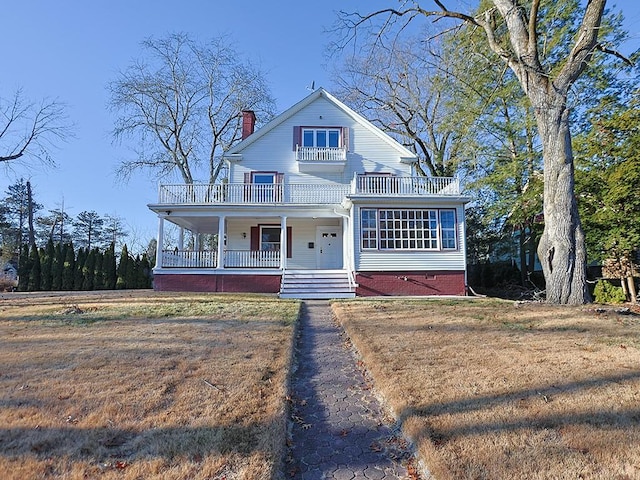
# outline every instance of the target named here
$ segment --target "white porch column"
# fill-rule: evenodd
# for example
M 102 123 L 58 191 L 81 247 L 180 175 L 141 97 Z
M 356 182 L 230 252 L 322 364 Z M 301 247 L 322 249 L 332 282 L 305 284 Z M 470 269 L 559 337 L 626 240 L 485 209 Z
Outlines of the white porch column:
M 226 216 L 220 216 L 219 219 L 218 237 L 217 254 L 217 260 L 216 269 L 224 269 L 224 257 L 225 235 L 225 226 Z
M 343 255 L 343 269 L 347 270 L 351 270 L 351 253 L 349 248 L 350 240 L 350 219 L 346 216 L 342 216 L 342 237 L 343 245 L 342 243 Z
M 155 268 L 162 268 L 162 264 L 164 232 L 164 218 L 159 215 L 159 220 L 157 240 L 156 255 L 156 259 Z
M 286 270 L 287 252 L 287 216 L 281 216 L 281 238 L 280 236 L 281 244 L 281 252 L 280 250 L 281 263 L 280 267 L 282 270 Z
M 185 250 L 184 249 L 184 227 L 180 227 L 179 233 L 178 244 L 178 249 L 181 251 Z

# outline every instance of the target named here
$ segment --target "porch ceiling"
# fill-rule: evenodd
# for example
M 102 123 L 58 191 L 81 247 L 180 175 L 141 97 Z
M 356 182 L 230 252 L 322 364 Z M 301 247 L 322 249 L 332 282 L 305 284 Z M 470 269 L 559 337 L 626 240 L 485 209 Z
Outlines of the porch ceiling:
M 219 217 L 188 216 L 168 216 L 164 219 L 178 226 L 190 231 L 206 234 L 217 234 L 219 230 Z
M 189 231 L 205 234 L 217 234 L 219 231 L 219 216 L 190 215 L 172 213 L 163 217 L 166 221 L 172 223 Z M 276 215 L 226 215 L 226 218 L 241 218 L 249 224 L 266 223 L 280 224 L 281 217 Z M 314 219 L 321 218 L 338 218 L 337 214 L 333 213 L 330 215 L 325 214 L 323 215 L 319 214 L 315 215 L 292 215 L 287 218 L 302 218 Z
M 236 207 L 232 210 L 228 208 L 222 209 L 217 209 L 205 206 L 190 207 L 178 206 L 169 209 L 165 206 L 151 204 L 147 206 L 159 216 L 167 221 L 192 232 L 217 234 L 219 230 L 219 217 L 234 218 L 244 218 L 249 223 L 259 221 L 263 222 L 268 220 L 273 223 L 279 223 L 282 215 L 288 218 L 336 218 L 348 214 L 348 211 L 341 208 L 337 208 L 333 205 L 325 206 L 314 206 L 310 205 L 300 206 L 291 206 L 274 210 L 271 206 L 250 206 Z

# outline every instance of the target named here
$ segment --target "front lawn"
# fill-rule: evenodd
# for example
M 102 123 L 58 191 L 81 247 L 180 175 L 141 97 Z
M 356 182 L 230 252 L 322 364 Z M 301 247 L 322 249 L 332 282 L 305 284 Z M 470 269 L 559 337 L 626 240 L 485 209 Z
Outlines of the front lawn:
M 564 307 L 490 300 L 480 301 L 454 300 L 404 300 L 335 302 L 333 308 L 374 378 L 376 387 L 385 398 L 407 434 L 416 442 L 420 459 L 436 480 L 455 479 L 640 479 L 640 316 L 622 315 L 596 306 Z
M 0 479 L 62 478 L 147 479 L 270 478 L 282 457 L 286 432 L 286 391 L 294 324 L 298 316 L 299 302 L 279 300 L 273 297 L 196 294 L 165 294 L 150 292 L 95 292 L 90 295 L 4 295 L 0 307 Z

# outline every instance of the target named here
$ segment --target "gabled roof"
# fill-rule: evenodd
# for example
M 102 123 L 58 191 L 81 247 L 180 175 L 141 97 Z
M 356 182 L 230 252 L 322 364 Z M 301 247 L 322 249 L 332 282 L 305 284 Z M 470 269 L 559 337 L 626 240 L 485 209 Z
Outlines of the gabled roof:
M 240 154 L 244 149 L 282 123 L 290 118 L 313 102 L 322 97 L 334 105 L 355 121 L 370 131 L 398 151 L 404 162 L 413 162 L 417 161 L 417 156 L 412 152 L 370 122 L 365 118 L 341 102 L 324 89 L 320 87 L 309 95 L 276 117 L 242 141 L 224 153 L 222 157 L 231 157 Z

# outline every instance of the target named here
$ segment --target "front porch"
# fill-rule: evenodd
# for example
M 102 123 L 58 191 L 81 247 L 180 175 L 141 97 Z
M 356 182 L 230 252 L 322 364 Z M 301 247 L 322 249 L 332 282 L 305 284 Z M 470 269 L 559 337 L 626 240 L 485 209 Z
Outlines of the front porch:
M 155 274 L 192 274 L 197 271 L 204 274 L 229 273 L 281 274 L 286 270 L 353 270 L 351 250 L 349 217 L 346 213 L 311 211 L 293 211 L 281 216 L 255 216 L 255 212 L 240 214 L 216 214 L 209 209 L 201 208 L 193 210 L 159 212 L 158 244 L 163 246 L 156 254 Z

